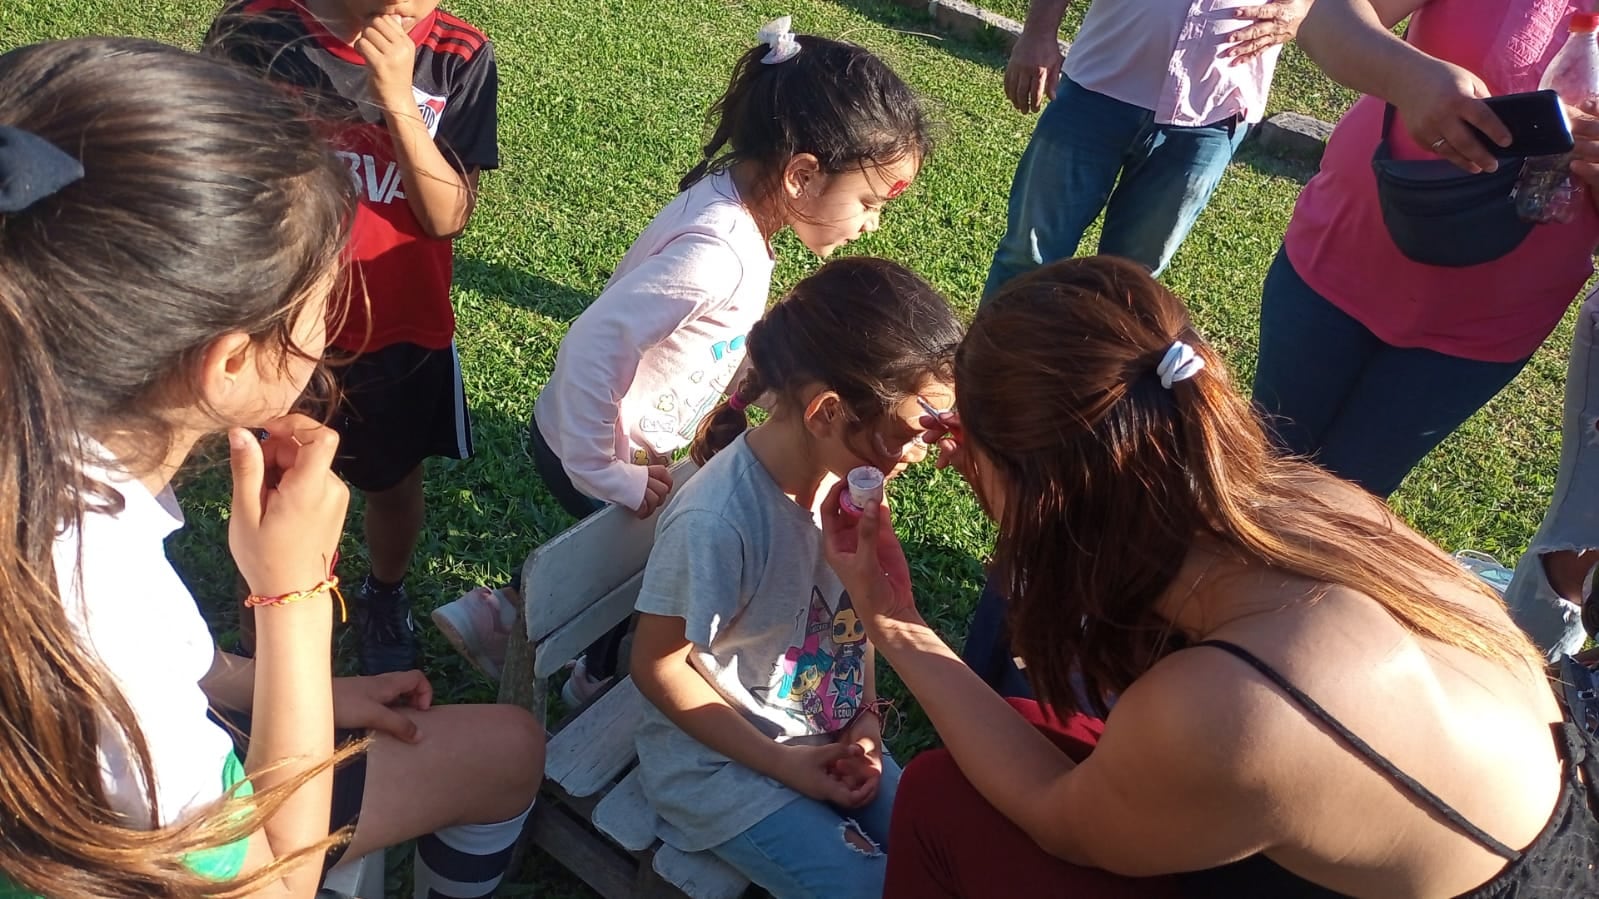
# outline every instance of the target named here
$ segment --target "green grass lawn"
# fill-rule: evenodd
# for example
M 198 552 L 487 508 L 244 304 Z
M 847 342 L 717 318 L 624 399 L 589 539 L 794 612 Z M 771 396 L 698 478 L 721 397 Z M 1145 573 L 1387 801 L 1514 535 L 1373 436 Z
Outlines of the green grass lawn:
M 496 690 L 456 657 L 427 622 L 425 612 L 477 583 L 502 583 L 531 548 L 570 523 L 538 481 L 523 451 L 523 428 L 567 325 L 601 287 L 632 239 L 673 194 L 677 178 L 697 159 L 704 110 L 724 86 L 732 63 L 765 20 L 792 12 L 798 29 L 845 37 L 877 50 L 926 96 L 942 126 L 938 150 L 911 191 L 889 208 L 883 229 L 851 250 L 901 259 L 945 291 L 965 315 L 972 311 L 1002 227 L 1009 180 L 1035 119 L 1012 112 L 1001 91 L 1003 56 L 990 43 L 964 44 L 927 36 L 926 17 L 883 0 L 585 0 L 542 0 L 536 4 L 459 0 L 449 6 L 495 38 L 503 81 L 500 111 L 503 170 L 484 178 L 484 195 L 470 232 L 457 243 L 459 343 L 475 420 L 477 460 L 428 466 L 429 522 L 410 583 L 424 640 L 425 665 L 443 702 L 489 701 Z M 1518 380 L 1419 468 L 1393 502 L 1402 514 L 1448 549 L 1472 546 L 1512 558 L 1525 547 L 1550 496 L 1555 474 L 1568 321 Z M 1245 152 L 1234 164 L 1166 279 L 1190 301 L 1200 329 L 1226 354 L 1244 385 L 1253 370 L 1259 288 L 1307 172 Z M 961 641 L 993 533 L 957 477 L 925 467 L 895 485 L 896 506 L 924 610 L 950 641 Z M 6 0 L 0 18 L 0 49 L 45 39 L 92 33 L 137 34 L 193 46 L 218 4 L 215 0 L 149 0 L 138 5 L 71 0 Z M 225 540 L 225 463 L 196 466 L 181 491 L 190 524 L 172 543 L 173 554 L 223 641 L 237 626 Z M 1349 100 L 1291 50 L 1284 63 L 1274 104 L 1336 119 Z M 902 760 L 934 742 L 931 730 L 889 676 L 885 693 L 901 698 L 907 719 L 893 741 Z M 792 239 L 780 240 L 777 289 L 786 288 L 820 264 Z M 581 895 L 573 880 L 537 858 L 520 881 Z M 348 576 L 362 570 L 357 507 L 345 548 Z M 1020 16 L 1021 0 L 993 0 L 995 9 Z

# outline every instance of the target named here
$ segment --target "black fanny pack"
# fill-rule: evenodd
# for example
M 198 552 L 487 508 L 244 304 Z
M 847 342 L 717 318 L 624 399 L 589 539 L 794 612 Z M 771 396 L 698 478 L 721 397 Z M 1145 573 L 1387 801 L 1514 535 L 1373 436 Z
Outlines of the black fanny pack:
M 1486 263 L 1506 255 L 1522 243 L 1535 225 L 1520 218 L 1515 206 L 1515 189 L 1524 165 L 1524 159 L 1502 159 L 1493 173 L 1470 174 L 1445 160 L 1395 160 L 1391 155 L 1388 139 L 1396 113 L 1392 104 L 1385 107 L 1381 138 L 1372 160 L 1379 202 L 1386 229 L 1401 253 L 1415 262 L 1443 267 L 1464 267 Z

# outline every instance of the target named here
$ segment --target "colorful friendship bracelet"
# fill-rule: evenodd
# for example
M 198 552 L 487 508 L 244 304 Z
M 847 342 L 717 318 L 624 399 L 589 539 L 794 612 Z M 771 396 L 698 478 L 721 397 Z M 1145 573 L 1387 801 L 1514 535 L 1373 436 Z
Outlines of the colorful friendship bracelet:
M 293 592 L 276 596 L 265 596 L 252 594 L 245 599 L 244 604 L 247 608 L 269 607 L 286 605 L 315 597 L 324 593 L 331 593 L 339 602 L 342 624 L 348 620 L 346 603 L 339 588 L 339 578 L 335 575 L 330 575 L 326 580 L 307 590 Z
M 902 717 L 892 700 L 880 698 L 861 707 L 858 714 L 870 713 L 878 718 L 884 739 L 888 739 L 897 733 L 903 722 Z M 895 734 L 889 733 L 891 726 Z M 887 714 L 892 712 L 892 718 Z

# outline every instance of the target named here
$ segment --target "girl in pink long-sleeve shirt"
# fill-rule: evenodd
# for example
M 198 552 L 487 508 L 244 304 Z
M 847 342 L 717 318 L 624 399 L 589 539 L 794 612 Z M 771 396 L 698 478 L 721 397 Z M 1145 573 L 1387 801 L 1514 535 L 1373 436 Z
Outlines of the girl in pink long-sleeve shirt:
M 744 336 L 765 311 L 774 263 L 770 240 L 786 227 L 818 257 L 878 228 L 882 208 L 914 180 L 930 149 L 929 127 L 918 98 L 889 67 L 862 47 L 825 38 L 791 33 L 787 17 L 767 24 L 737 63 L 727 90 L 710 111 L 715 127 L 698 164 L 680 181 L 680 193 L 659 213 L 623 257 L 603 292 L 573 324 L 560 347 L 553 374 L 536 402 L 528 440 L 540 478 L 567 511 L 580 518 L 614 502 L 646 518 L 662 506 L 672 486 L 668 465 L 674 453 L 691 443 L 700 420 L 726 393 L 744 356 Z M 484 672 L 496 677 L 514 611 L 503 592 L 477 589 L 433 614 L 442 631 Z M 592 646 L 578 680 L 595 685 L 612 672 L 620 634 Z

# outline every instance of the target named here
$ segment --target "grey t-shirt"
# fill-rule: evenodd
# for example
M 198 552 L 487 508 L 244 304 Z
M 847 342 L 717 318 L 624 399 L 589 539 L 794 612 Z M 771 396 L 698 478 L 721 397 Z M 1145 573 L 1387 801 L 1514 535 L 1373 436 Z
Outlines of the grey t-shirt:
M 850 724 L 865 700 L 867 642 L 843 586 L 824 559 L 822 535 L 812 512 L 797 505 L 782 492 L 740 436 L 686 483 L 662 516 L 636 607 L 641 612 L 684 619 L 694 667 L 757 728 L 779 742 L 825 743 Z M 683 851 L 698 851 L 724 843 L 799 797 L 798 793 L 715 752 L 677 727 L 666 715 L 650 705 L 636 738 L 644 789 L 661 820 L 660 837 Z

